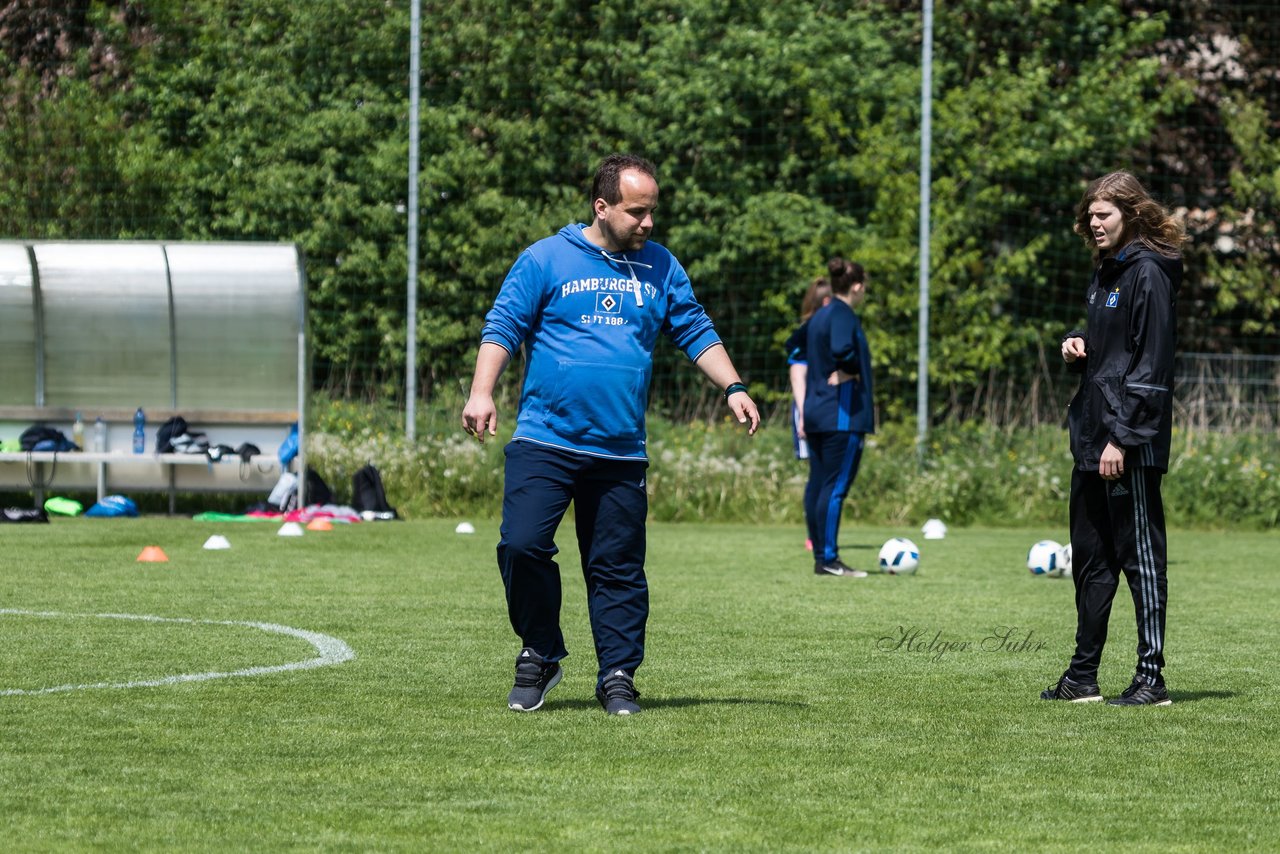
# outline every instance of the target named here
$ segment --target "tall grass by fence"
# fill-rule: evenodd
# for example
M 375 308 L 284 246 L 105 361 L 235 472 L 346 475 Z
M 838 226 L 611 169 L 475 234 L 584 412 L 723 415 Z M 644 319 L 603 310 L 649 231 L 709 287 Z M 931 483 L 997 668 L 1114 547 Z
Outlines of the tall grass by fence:
M 1175 424 L 1193 432 L 1257 433 L 1280 432 L 1280 356 L 1189 352 L 1178 354 L 1175 365 L 1174 390 Z M 1005 427 L 1029 427 L 1064 423 L 1066 408 L 1079 383 L 1078 376 L 1066 373 L 1056 355 L 1041 349 L 1038 368 L 1033 375 L 1010 375 L 993 371 L 963 397 L 954 392 L 946 403 L 946 417 L 953 421 L 978 420 Z
M 914 423 L 884 424 L 870 440 L 845 513 L 852 524 L 901 525 L 907 533 L 936 516 L 951 525 L 1003 525 L 1036 523 L 1065 536 L 1068 492 L 1072 466 L 1066 432 L 1057 425 L 1020 426 L 972 420 L 938 426 L 930 435 L 922 461 L 917 451 Z M 370 460 L 381 469 L 391 500 L 406 514 L 419 517 L 494 517 L 500 512 L 504 446 L 513 425 L 514 407 L 508 407 L 498 435 L 481 445 L 460 432 L 458 408 L 438 407 L 426 412 L 416 443 L 410 446 L 386 416 L 360 417 L 351 403 L 319 408 L 309 459 L 343 495 L 355 470 Z M 722 412 L 718 418 L 679 422 L 651 417 L 648 428 L 650 513 L 655 520 L 793 523 L 803 525 L 802 497 L 807 465 L 793 457 L 788 420 L 775 416 L 752 438 Z M 1164 491 L 1170 524 L 1213 528 L 1280 529 L 1280 451 L 1274 430 L 1199 431 L 1176 428 L 1172 460 Z
M 1175 398 L 1178 421 L 1192 431 L 1270 432 L 1274 435 L 1280 428 L 1280 356 L 1234 354 L 1188 353 L 1182 355 L 1177 362 L 1175 381 Z

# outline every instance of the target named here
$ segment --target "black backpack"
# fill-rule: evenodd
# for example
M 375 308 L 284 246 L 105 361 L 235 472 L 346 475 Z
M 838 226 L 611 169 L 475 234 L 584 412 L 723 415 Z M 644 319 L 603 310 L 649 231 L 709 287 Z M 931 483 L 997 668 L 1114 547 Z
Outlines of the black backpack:
M 313 468 L 306 466 L 306 497 L 309 505 L 325 505 L 333 503 L 333 494 L 329 486 Z
M 366 464 L 353 475 L 352 484 L 352 505 L 355 510 L 368 518 L 379 520 L 390 520 L 399 518 L 396 509 L 388 504 L 383 483 L 378 470 L 371 464 Z
M 210 445 L 206 433 L 190 430 L 189 426 L 182 416 L 173 416 L 163 423 L 157 431 L 156 438 L 157 453 L 178 453 L 201 454 L 208 452 Z
M 298 499 L 297 476 L 287 472 L 281 475 L 266 503 L 273 508 L 287 513 L 299 509 Z M 306 498 L 308 505 L 324 505 L 333 503 L 333 495 L 328 485 L 312 467 L 308 466 L 305 473 L 306 483 Z
M 23 451 L 77 451 L 81 449 L 74 443 L 60 430 L 41 424 L 36 424 L 24 430 L 20 437 L 20 446 Z
M 158 428 L 156 436 L 156 453 L 174 453 L 173 438 L 187 433 L 188 429 L 187 423 L 183 417 L 175 415 L 167 420 Z

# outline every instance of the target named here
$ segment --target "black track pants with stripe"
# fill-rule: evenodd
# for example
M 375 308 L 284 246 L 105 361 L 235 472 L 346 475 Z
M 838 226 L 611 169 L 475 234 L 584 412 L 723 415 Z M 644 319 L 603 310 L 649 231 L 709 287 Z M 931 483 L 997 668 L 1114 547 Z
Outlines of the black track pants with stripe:
M 1154 468 L 1129 465 L 1121 478 L 1107 482 L 1097 472 L 1073 471 L 1070 496 L 1070 526 L 1077 620 L 1076 649 L 1067 674 L 1076 682 L 1096 682 L 1099 664 L 1107 637 L 1108 622 L 1121 571 L 1126 577 L 1134 603 L 1137 627 L 1137 674 L 1150 684 L 1163 684 L 1165 622 L 1167 599 L 1167 543 L 1161 489 L 1162 472 Z

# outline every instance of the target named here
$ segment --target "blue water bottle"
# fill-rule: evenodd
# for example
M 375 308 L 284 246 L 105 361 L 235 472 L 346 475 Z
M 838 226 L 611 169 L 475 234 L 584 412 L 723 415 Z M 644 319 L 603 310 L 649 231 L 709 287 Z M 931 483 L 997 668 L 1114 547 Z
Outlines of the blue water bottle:
M 134 421 L 133 444 L 133 452 L 136 454 L 142 454 L 145 450 L 145 416 L 142 408 L 140 407 L 135 411 Z

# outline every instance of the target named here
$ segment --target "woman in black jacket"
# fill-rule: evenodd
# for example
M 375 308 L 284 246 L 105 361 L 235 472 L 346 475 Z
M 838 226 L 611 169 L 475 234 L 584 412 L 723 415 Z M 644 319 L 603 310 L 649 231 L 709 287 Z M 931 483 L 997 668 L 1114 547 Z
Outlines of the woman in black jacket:
M 1122 572 L 1133 595 L 1137 625 L 1137 668 L 1131 683 L 1111 705 L 1170 705 L 1163 677 L 1165 620 L 1167 599 L 1166 560 L 1167 544 L 1160 482 L 1169 464 L 1176 323 L 1176 295 L 1182 280 L 1182 228 L 1129 172 L 1113 172 L 1090 183 L 1078 207 L 1074 229 L 1093 251 L 1096 267 L 1087 292 L 1087 330 L 1067 333 L 1060 350 L 1070 370 L 1081 374 L 1081 384 L 1067 411 L 1074 465 L 1070 495 L 1070 525 L 1077 617 L 1076 649 L 1070 665 L 1058 682 L 1041 693 L 1042 698 L 1084 702 L 1102 700 L 1097 677 L 1112 604 Z

